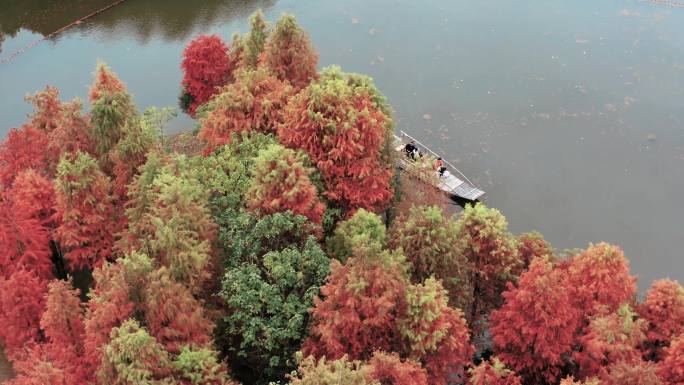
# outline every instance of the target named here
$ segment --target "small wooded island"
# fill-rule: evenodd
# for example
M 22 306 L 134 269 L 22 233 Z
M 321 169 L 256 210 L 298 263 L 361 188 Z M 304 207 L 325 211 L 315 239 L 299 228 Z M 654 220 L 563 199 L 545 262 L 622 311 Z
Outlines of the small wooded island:
M 293 16 L 284 15 L 271 27 L 259 11 L 251 17 L 251 30 L 227 43 L 217 36 L 197 36 L 183 52 L 180 105 L 199 122 L 196 132 L 165 139 L 162 124 L 174 113 L 169 109 L 138 110 L 124 83 L 104 64 L 98 65 L 88 97 L 90 112 L 85 113 L 82 100 L 62 101 L 53 86 L 26 98 L 36 109 L 25 124 L 12 130 L 0 145 L 0 340 L 16 376 L 7 384 L 196 385 L 242 384 L 349 385 L 684 384 L 684 288 L 674 280 L 655 281 L 642 300 L 637 299 L 636 280 L 620 247 L 605 243 L 591 244 L 584 250 L 557 252 L 537 233 L 512 234 L 502 213 L 479 202 L 450 217 L 441 195 L 398 174 L 391 107 L 369 77 L 329 67 L 318 70 L 317 53 Z M 439 178 L 440 168 L 427 167 L 425 178 Z

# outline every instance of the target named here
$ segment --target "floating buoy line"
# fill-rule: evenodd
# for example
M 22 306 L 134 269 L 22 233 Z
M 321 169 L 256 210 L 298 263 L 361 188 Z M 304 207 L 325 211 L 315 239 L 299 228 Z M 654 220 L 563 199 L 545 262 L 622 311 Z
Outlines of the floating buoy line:
M 0 60 L 0 64 L 4 64 L 9 62 L 13 60 L 18 56 L 35 46 L 44 41 L 49 39 L 66 30 L 82 23 L 88 19 L 93 17 L 110 9 L 126 1 L 127 0 L 118 0 L 104 7 L 78 19 L 62 27 L 55 31 L 44 36 L 43 37 L 32 42 L 26 46 L 19 49 L 14 52 L 7 57 Z

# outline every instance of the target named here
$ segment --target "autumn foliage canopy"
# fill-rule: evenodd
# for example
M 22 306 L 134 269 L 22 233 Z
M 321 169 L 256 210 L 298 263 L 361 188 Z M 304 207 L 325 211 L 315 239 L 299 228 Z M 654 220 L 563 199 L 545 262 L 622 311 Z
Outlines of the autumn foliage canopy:
M 217 36 L 199 36 L 183 52 L 182 104 L 198 123 L 198 131 L 167 138 L 163 124 L 176 114 L 171 107 L 140 112 L 123 82 L 104 64 L 99 64 L 87 97 L 91 109 L 85 112 L 81 100 L 62 101 L 56 88 L 49 86 L 25 99 L 35 108 L 22 126 L 9 130 L 0 146 L 0 345 L 13 368 L 9 385 L 240 385 L 450 385 L 684 385 L 684 289 L 676 280 L 657 280 L 640 298 L 628 259 L 617 245 L 600 242 L 581 250 L 559 253 L 537 232 L 513 234 L 502 212 L 474 201 L 452 216 L 436 191 L 426 200 L 394 193 L 420 182 L 405 175 L 397 178 L 391 109 L 370 78 L 333 67 L 317 70 L 318 56 L 307 35 L 292 16 L 285 15 L 272 25 L 257 11 L 246 34 L 235 34 L 229 47 Z

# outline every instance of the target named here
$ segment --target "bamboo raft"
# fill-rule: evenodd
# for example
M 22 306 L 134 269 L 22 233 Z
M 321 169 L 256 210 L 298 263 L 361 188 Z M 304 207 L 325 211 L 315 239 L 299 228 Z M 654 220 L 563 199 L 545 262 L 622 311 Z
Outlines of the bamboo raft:
M 433 164 L 435 160 L 441 156 L 434 152 L 414 138 L 400 130 L 400 136 L 395 135 L 393 148 L 399 154 L 396 158 L 396 166 L 401 170 L 440 190 L 454 200 L 464 200 L 472 202 L 477 201 L 485 195 L 484 191 L 479 189 L 460 171 L 452 164 L 442 158 L 443 165 L 447 170 L 440 176 L 438 171 L 433 170 Z M 421 156 L 414 160 L 406 154 L 405 147 L 410 141 L 417 147 Z

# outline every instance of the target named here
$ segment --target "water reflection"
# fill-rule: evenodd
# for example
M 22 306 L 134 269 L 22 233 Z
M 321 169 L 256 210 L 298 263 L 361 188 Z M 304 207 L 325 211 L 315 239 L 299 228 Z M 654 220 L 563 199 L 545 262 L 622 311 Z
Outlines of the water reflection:
M 121 38 L 121 34 L 133 34 L 140 42 L 145 43 L 154 38 L 166 41 L 182 41 L 188 39 L 199 26 L 208 26 L 223 22 L 244 18 L 259 8 L 266 10 L 273 6 L 276 0 L 205 0 L 196 6 L 190 5 L 187 0 L 158 0 L 136 1 L 129 0 L 122 3 L 111 10 L 90 19 L 74 28 L 84 33 L 96 32 L 104 36 Z M 1 0 L 0 5 L 0 50 L 2 53 L 2 44 L 6 37 L 15 37 L 23 29 L 45 36 L 84 16 L 110 5 L 114 0 L 79 0 L 66 2 L 53 0 L 49 1 L 41 0 Z

